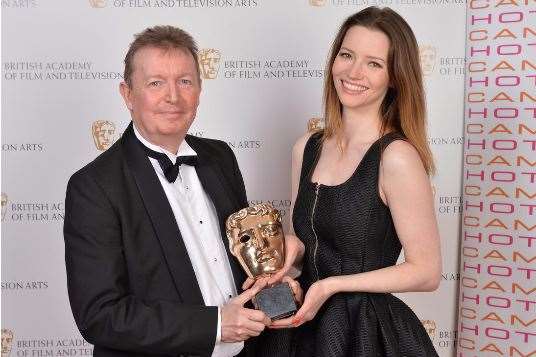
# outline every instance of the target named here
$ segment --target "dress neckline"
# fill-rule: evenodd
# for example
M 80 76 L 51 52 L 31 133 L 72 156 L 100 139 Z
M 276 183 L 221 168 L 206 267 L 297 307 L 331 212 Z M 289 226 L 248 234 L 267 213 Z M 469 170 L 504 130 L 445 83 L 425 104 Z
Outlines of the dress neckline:
M 395 132 L 390 132 L 385 134 L 379 138 L 370 145 L 352 173 L 348 178 L 341 183 L 334 185 L 329 185 L 317 182 L 312 181 L 312 176 L 315 170 L 321 155 L 322 149 L 322 144 L 318 145 L 317 154 L 310 170 L 307 178 L 307 182 L 312 185 L 319 188 L 323 187 L 328 189 L 341 187 L 347 184 L 352 180 L 359 170 L 362 164 L 370 153 L 373 147 L 374 147 L 381 141 L 388 136 L 397 133 Z

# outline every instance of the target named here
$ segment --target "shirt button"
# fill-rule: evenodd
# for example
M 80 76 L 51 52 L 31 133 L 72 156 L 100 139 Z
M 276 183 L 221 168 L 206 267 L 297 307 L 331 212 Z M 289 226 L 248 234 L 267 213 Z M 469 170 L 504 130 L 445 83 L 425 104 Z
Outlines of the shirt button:
M 198 222 L 201 224 L 203 224 L 203 221 L 201 220 Z
M 217 262 L 217 258 L 212 259 L 215 261 L 213 262 Z

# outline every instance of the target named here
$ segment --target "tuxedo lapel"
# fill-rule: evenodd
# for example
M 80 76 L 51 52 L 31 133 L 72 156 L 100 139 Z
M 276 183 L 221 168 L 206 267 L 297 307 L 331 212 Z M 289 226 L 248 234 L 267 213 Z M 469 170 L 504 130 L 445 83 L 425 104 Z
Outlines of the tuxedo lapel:
M 241 208 L 238 204 L 236 197 L 232 194 L 232 190 L 221 180 L 224 176 L 221 172 L 222 168 L 206 154 L 202 147 L 202 143 L 198 142 L 199 139 L 190 136 L 186 136 L 186 141 L 196 152 L 198 156 L 198 164 L 196 167 L 196 171 L 203 188 L 214 204 L 217 213 L 221 235 L 226 251 L 238 292 L 246 276 L 239 264 L 237 259 L 231 254 L 226 234 L 225 223 L 227 218 L 233 213 Z
M 131 123 L 121 138 L 124 153 L 128 166 L 131 170 L 146 209 L 153 225 L 154 230 L 158 239 L 178 292 L 186 303 L 203 304 L 203 298 L 188 254 L 169 202 L 154 169 L 135 136 Z

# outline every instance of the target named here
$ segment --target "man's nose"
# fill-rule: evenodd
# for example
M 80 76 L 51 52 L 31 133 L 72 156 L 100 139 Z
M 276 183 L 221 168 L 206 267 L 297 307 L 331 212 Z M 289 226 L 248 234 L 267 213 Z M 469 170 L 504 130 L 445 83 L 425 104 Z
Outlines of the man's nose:
M 167 87 L 167 100 L 172 103 L 176 103 L 180 98 L 180 93 L 176 83 L 170 83 Z

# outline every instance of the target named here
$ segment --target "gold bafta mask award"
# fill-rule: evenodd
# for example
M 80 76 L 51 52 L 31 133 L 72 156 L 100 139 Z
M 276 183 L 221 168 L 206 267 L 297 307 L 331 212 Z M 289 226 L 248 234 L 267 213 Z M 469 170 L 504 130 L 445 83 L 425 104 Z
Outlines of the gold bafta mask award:
M 281 223 L 281 216 L 278 210 L 265 203 L 261 203 L 243 209 L 229 216 L 226 222 L 226 234 L 229 241 L 230 250 L 250 278 L 256 279 L 273 274 L 283 267 L 285 254 L 284 235 Z M 295 313 L 297 309 L 292 291 L 288 283 L 279 283 L 271 287 L 265 288 L 258 293 L 253 300 L 256 309 L 262 310 L 270 318 L 274 320 L 287 317 Z

